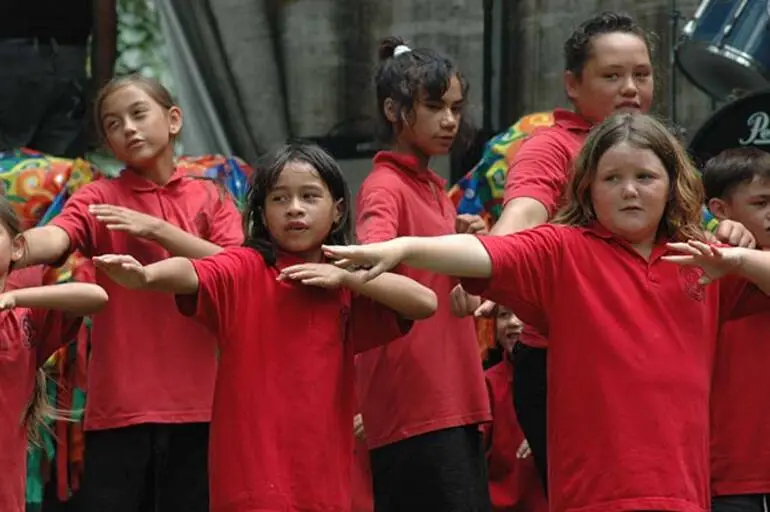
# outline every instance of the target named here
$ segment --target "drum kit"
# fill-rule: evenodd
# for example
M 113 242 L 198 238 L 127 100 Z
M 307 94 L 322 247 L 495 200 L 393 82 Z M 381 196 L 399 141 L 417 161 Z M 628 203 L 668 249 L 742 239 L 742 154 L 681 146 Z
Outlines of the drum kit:
M 715 100 L 727 103 L 714 113 L 695 134 L 688 147 L 698 164 L 728 148 L 752 145 L 770 152 L 770 0 L 702 0 L 693 17 L 685 25 L 674 51 L 676 65 L 686 78 Z

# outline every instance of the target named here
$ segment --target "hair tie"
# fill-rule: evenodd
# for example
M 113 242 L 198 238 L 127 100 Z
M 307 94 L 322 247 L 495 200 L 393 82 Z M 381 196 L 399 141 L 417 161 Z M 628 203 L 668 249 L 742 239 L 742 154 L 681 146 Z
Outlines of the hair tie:
M 402 54 L 407 53 L 412 51 L 411 48 L 403 44 L 399 44 L 401 45 L 396 46 L 393 52 L 393 57 L 396 57 Z

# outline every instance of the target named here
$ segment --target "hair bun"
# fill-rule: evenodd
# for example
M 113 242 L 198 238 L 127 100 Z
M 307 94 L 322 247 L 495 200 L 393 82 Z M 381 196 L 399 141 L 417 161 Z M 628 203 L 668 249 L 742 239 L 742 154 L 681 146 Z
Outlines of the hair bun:
M 401 38 L 393 36 L 389 36 L 382 40 L 380 44 L 378 53 L 380 61 L 384 61 L 394 57 L 395 49 L 399 46 L 406 45 L 405 41 Z

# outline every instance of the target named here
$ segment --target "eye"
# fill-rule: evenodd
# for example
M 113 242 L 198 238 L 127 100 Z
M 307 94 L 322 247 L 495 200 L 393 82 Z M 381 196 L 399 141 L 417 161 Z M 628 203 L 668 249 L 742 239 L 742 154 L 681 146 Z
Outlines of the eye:
M 608 74 L 605 74 L 604 77 L 605 79 L 612 80 L 616 80 L 621 76 L 617 73 L 612 73 Z

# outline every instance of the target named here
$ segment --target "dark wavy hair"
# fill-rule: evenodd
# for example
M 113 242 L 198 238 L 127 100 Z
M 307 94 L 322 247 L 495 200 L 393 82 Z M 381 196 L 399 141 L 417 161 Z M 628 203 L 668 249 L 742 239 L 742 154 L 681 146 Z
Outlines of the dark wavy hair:
M 377 99 L 377 109 L 380 121 L 380 139 L 387 144 L 393 141 L 402 118 L 408 119 L 414 108 L 416 102 L 422 99 L 430 101 L 440 101 L 448 89 L 451 78 L 456 77 L 460 83 L 464 100 L 468 97 L 469 84 L 450 58 L 432 49 L 418 48 L 394 56 L 394 52 L 397 47 L 406 44 L 405 40 L 397 37 L 387 37 L 380 44 L 379 53 L 380 63 L 376 71 L 375 80 Z M 468 144 L 471 140 L 475 129 L 467 115 L 463 111 L 456 141 L 462 144 Z M 394 101 L 399 121 L 395 126 L 385 116 L 384 105 L 387 98 Z
M 267 196 L 273 189 L 286 165 L 292 162 L 303 162 L 313 167 L 327 186 L 335 202 L 341 200 L 342 210 L 340 220 L 329 233 L 324 243 L 331 245 L 347 245 L 353 240 L 351 202 L 348 185 L 338 164 L 329 154 L 317 145 L 300 142 L 294 142 L 284 146 L 269 154 L 255 168 L 250 183 L 246 201 L 245 224 L 246 239 L 243 245 L 258 251 L 269 265 L 276 265 L 276 248 L 275 243 L 264 221 L 263 213 Z

